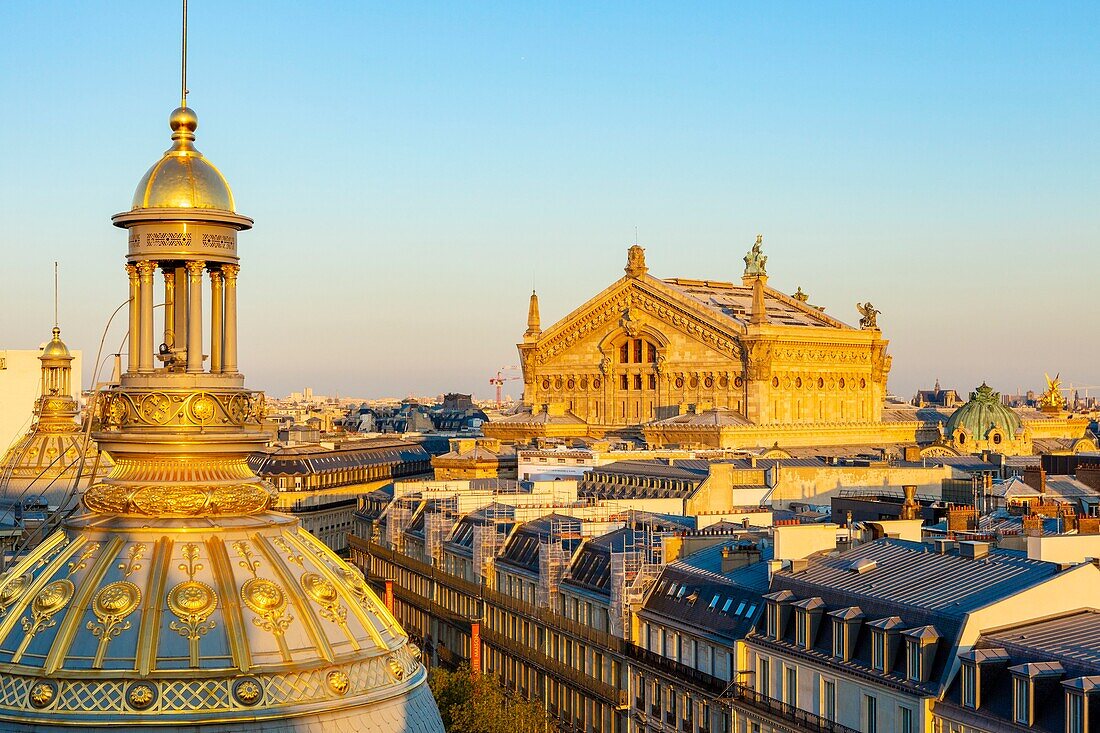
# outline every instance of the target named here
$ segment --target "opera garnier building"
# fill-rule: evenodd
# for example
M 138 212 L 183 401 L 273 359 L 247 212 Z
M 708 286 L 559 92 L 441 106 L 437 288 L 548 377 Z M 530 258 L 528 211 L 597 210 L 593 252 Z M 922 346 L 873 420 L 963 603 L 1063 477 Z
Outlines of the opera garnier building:
M 791 295 L 770 287 L 761 236 L 745 255 L 741 282 L 657 277 L 650 275 L 641 246 L 629 247 L 624 276 L 550 327 L 542 330 L 537 295 L 530 296 L 527 330 L 519 346 L 524 390 L 521 410 L 484 426 L 485 435 L 520 444 L 541 438 L 571 439 L 619 436 L 643 439 L 648 446 L 761 449 L 781 458 L 787 448 L 827 446 L 906 446 L 928 455 L 962 453 L 982 444 L 992 445 L 992 425 L 971 426 L 980 436 L 965 446 L 944 430 L 951 411 L 888 404 L 886 397 L 891 357 L 873 304 L 857 303 L 858 325 L 848 325 L 811 303 L 800 287 Z M 1070 449 L 1095 449 L 1087 437 L 1088 418 L 1070 416 L 1063 410 L 1029 410 L 1019 417 L 1021 433 L 996 444 L 997 449 L 1027 452 L 1047 439 Z M 980 389 L 971 399 L 989 399 Z
M 127 370 L 101 400 L 95 442 L 113 458 L 112 471 L 84 491 L 81 511 L 7 571 L 0 581 L 0 730 L 24 733 L 67 730 L 108 731 L 123 728 L 146 731 L 317 733 L 321 731 L 435 733 L 443 729 L 417 649 L 359 572 L 336 556 L 292 517 L 272 511 L 276 490 L 253 473 L 245 459 L 264 445 L 262 393 L 247 389 L 237 363 L 238 234 L 253 224 L 237 211 L 226 179 L 194 146 L 197 117 L 184 105 L 171 114 L 172 146 L 139 183 L 131 208 L 111 220 L 128 233 L 129 353 Z

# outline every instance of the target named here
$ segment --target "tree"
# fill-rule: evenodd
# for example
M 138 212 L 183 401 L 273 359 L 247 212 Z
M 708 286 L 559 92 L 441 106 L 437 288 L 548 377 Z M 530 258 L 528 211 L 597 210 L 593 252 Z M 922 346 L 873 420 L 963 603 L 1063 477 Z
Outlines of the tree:
M 557 728 L 537 700 L 526 700 L 508 691 L 493 677 L 486 675 L 473 675 L 469 667 L 464 665 L 452 672 L 437 668 L 430 670 L 429 685 L 436 699 L 446 730 L 450 733 L 556 733 Z

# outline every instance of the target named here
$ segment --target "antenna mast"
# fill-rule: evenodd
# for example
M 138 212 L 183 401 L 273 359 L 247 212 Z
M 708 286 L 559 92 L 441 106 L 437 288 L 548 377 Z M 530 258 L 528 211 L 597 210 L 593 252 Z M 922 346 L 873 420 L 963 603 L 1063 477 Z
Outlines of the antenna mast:
M 58 262 L 54 261 L 54 300 L 55 322 L 55 328 L 59 326 L 58 309 Z
M 183 0 L 182 5 L 182 53 L 181 76 L 181 107 L 187 106 L 187 39 L 187 7 L 188 3 L 187 0 Z

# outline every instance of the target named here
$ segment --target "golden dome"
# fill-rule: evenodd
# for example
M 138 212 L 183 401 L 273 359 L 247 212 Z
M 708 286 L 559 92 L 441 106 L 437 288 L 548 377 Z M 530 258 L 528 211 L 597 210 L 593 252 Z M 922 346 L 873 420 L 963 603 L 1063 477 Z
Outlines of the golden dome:
M 53 338 L 43 348 L 40 359 L 72 359 L 71 355 L 66 345 L 60 339 L 60 329 L 54 326 L 53 333 Z
M 0 578 L 0 716 L 18 729 L 51 730 L 75 725 L 100 730 L 116 724 L 189 726 L 215 722 L 227 731 L 273 718 L 272 729 L 284 730 L 276 720 L 306 715 L 330 725 L 347 719 L 356 731 L 435 733 L 443 728 L 426 682 L 426 671 L 402 629 L 360 575 L 288 515 L 224 517 L 201 528 L 188 523 L 91 515 L 69 522 Z M 287 723 L 287 730 L 307 730 Z
M 136 189 L 132 203 L 132 209 L 172 208 L 211 209 L 234 212 L 234 202 L 231 190 L 224 176 L 193 145 L 198 122 L 195 112 L 187 107 L 179 107 L 170 116 L 173 145 L 145 175 Z

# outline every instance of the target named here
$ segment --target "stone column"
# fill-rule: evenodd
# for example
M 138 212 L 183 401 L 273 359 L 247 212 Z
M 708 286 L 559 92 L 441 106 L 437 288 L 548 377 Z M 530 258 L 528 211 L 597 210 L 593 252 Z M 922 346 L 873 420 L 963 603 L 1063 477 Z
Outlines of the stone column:
M 188 297 L 187 284 L 187 274 L 184 267 L 177 265 L 174 269 L 174 328 L 175 348 L 177 355 L 182 356 L 186 350 L 187 330 Z
M 137 372 L 139 367 L 140 335 L 140 313 L 138 268 L 133 264 L 127 264 L 125 268 L 129 281 L 129 290 L 130 296 L 129 307 L 128 366 L 126 370 L 130 373 Z
M 189 293 L 188 297 L 189 305 L 187 336 L 187 373 L 199 373 L 203 372 L 202 335 L 202 275 L 205 268 L 205 261 L 187 261 L 186 266 L 189 285 Z
M 210 371 L 215 374 L 223 371 L 223 277 L 221 271 L 217 269 L 210 269 L 209 273 L 211 284 L 211 327 L 210 354 L 211 364 Z
M 140 314 L 138 364 L 138 372 L 153 372 L 153 276 L 156 269 L 156 263 L 151 261 L 141 261 L 137 265 L 139 280 L 139 292 Z
M 224 336 L 223 359 L 223 373 L 235 374 L 238 370 L 237 359 L 237 278 L 239 271 L 239 265 L 228 265 L 221 266 L 221 272 L 224 278 Z
M 166 268 L 162 263 L 162 272 L 164 280 L 164 332 L 163 341 L 171 350 L 175 345 L 175 273 L 173 268 Z

